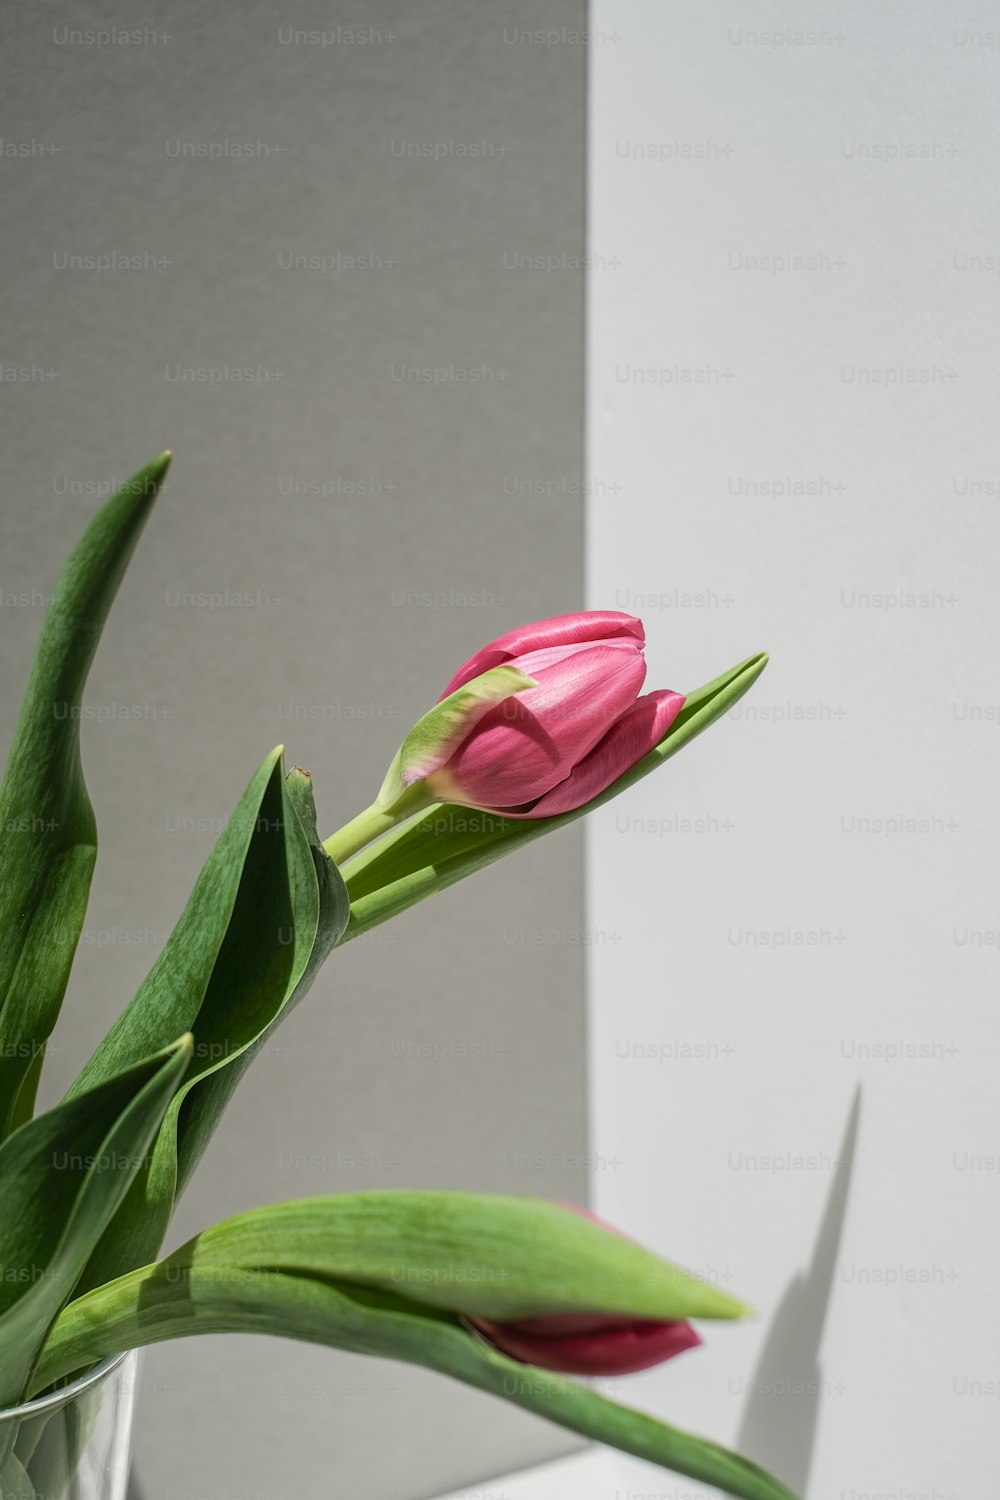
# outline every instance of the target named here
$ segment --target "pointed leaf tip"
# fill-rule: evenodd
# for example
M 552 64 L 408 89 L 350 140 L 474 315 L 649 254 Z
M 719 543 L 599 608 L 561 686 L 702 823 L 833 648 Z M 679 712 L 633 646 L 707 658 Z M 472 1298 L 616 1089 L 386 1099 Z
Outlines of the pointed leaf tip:
M 32 837 L 0 839 L 0 1017 L 4 1045 L 0 1063 L 0 1140 L 31 1116 L 44 1044 L 57 1018 L 83 921 L 96 852 L 96 825 L 80 762 L 81 698 L 101 632 L 134 548 L 164 480 L 171 456 L 168 451 L 126 480 L 100 507 L 71 553 L 53 593 L 14 736 L 0 798 L 0 829 L 30 828 Z

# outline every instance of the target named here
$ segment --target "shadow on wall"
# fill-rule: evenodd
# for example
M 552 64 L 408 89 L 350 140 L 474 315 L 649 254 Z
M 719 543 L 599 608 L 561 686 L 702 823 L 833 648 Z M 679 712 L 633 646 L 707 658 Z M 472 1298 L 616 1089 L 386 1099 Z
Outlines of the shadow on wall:
M 861 1094 L 860 1085 L 854 1096 L 828 1200 L 808 1271 L 795 1277 L 781 1300 L 751 1379 L 750 1394 L 743 1413 L 736 1449 L 778 1473 L 795 1490 L 805 1496 L 812 1462 L 823 1386 L 819 1352 L 835 1272 L 848 1200 L 859 1126 Z

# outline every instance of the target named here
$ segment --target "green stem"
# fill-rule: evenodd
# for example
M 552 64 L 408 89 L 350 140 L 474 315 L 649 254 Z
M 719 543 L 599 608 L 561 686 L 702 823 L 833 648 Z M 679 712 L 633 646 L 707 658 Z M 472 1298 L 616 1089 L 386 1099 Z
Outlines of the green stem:
M 324 841 L 323 847 L 338 866 L 368 843 L 393 827 L 397 819 L 372 804 Z
M 434 800 L 426 791 L 423 783 L 417 783 L 405 791 L 388 810 L 374 803 L 326 839 L 323 844 L 325 850 L 338 866 L 371 842 L 386 833 L 405 819 L 433 804 Z

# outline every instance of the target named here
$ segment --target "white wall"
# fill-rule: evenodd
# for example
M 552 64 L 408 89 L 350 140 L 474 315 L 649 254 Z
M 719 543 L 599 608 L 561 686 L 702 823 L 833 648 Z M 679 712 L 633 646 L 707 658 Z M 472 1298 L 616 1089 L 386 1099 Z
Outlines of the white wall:
M 996 1272 L 1000 1143 L 996 1108 L 998 629 L 998 303 L 1000 299 L 1000 38 L 985 7 L 846 4 L 799 19 L 794 5 L 665 6 L 657 0 L 594 0 L 591 122 L 591 479 L 589 603 L 642 613 L 649 633 L 650 686 L 692 687 L 761 647 L 773 662 L 742 711 L 589 823 L 596 1207 L 665 1254 L 717 1273 L 761 1310 L 755 1325 L 712 1333 L 707 1349 L 627 1385 L 630 1399 L 750 1451 L 814 1497 L 972 1500 L 995 1491 L 999 1454 Z M 624 1461 L 603 1492 L 688 1500 L 703 1490 Z M 751 257 L 814 256 L 800 269 L 753 270 Z M 856 1087 L 863 1095 L 854 1161 L 843 1142 Z M 791 481 L 795 492 L 768 494 L 762 483 Z M 709 1054 L 678 1058 L 678 1043 Z

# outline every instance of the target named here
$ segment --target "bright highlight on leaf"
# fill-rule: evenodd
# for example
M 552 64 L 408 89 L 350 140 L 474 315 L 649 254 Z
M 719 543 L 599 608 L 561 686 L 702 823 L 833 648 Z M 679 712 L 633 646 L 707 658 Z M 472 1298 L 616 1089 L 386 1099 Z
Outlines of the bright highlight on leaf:
M 723 1291 L 667 1263 L 635 1243 L 558 1204 L 535 1198 L 441 1191 L 382 1190 L 291 1201 L 243 1213 L 204 1231 L 169 1259 L 175 1265 L 285 1270 L 326 1275 L 406 1293 L 433 1306 L 500 1320 L 527 1318 L 539 1313 L 603 1311 L 650 1319 L 734 1319 L 746 1314 L 746 1307 Z

